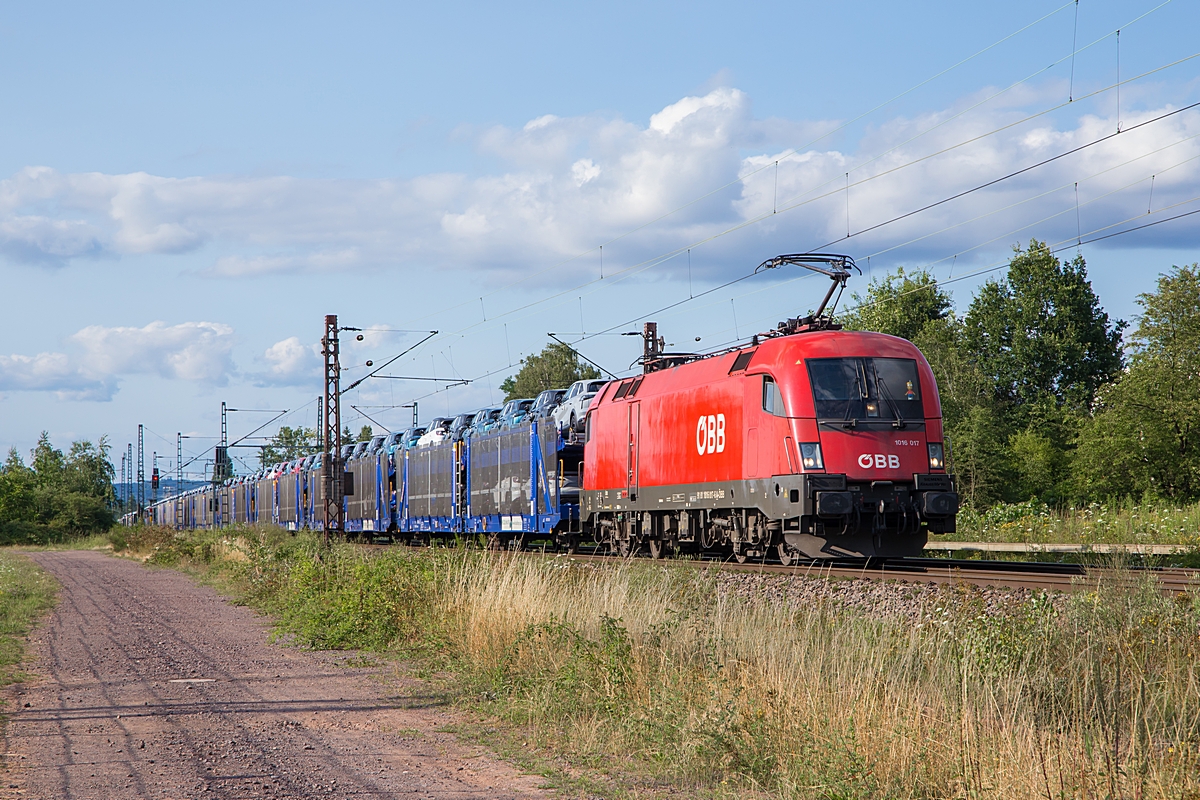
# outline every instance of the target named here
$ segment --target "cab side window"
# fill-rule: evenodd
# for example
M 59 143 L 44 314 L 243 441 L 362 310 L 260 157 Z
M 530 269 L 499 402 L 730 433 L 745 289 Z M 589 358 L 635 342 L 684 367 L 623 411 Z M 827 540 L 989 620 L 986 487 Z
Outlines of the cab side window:
M 788 416 L 781 393 L 777 384 L 770 376 L 763 375 L 762 400 L 762 404 L 763 410 L 770 414 L 777 416 L 784 417 Z

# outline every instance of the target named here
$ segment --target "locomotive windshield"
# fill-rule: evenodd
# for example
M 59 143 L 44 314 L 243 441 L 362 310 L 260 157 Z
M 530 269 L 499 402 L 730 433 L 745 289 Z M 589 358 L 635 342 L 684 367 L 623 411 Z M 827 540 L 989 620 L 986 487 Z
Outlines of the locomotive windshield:
M 897 422 L 924 419 L 916 360 L 888 358 L 865 358 L 848 358 L 808 359 L 807 364 L 814 395 L 816 415 L 819 419 L 856 420 L 891 420 Z

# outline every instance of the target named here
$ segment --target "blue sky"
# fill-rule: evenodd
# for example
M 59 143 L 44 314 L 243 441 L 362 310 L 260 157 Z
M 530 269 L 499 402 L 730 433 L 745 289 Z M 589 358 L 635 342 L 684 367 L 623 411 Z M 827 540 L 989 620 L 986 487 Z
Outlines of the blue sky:
M 819 282 L 788 273 L 755 278 L 654 313 L 738 276 L 775 254 L 824 247 L 852 255 L 876 273 L 899 266 L 930 269 L 952 289 L 960 312 L 983 277 L 963 277 L 1002 264 L 1014 244 L 1036 237 L 1063 245 L 1200 208 L 1200 114 L 1196 108 L 1129 129 L 1200 100 L 1200 58 L 1174 63 L 1196 54 L 1200 14 L 1193 3 L 1084 2 L 1063 3 L 664 4 L 203 4 L 6 4 L 0 19 L 0 267 L 8 300 L 0 342 L 0 446 L 27 451 L 43 428 L 60 444 L 106 434 L 121 448 L 146 424 L 148 449 L 173 456 L 175 431 L 198 453 L 218 434 L 220 401 L 235 407 L 293 409 L 281 422 L 313 425 L 320 379 L 314 347 L 326 312 L 369 331 L 343 358 L 351 377 L 417 341 L 408 328 L 441 332 L 396 365 L 395 374 L 472 378 L 471 384 L 431 395 L 428 382 L 370 381 L 346 399 L 388 427 L 403 427 L 411 412 L 389 407 L 420 398 L 423 418 L 493 403 L 508 365 L 545 345 L 547 330 L 574 338 L 652 316 L 678 349 L 719 347 L 810 308 L 823 292 Z M 1081 248 L 1102 301 L 1113 317 L 1131 318 L 1160 270 L 1197 260 L 1200 214 Z M 1114 132 L 1119 116 L 1125 134 L 985 190 L 865 234 L 861 230 Z M 636 356 L 636 340 L 603 334 L 582 341 L 581 350 L 617 373 Z M 234 438 L 267 419 L 246 412 L 230 416 Z

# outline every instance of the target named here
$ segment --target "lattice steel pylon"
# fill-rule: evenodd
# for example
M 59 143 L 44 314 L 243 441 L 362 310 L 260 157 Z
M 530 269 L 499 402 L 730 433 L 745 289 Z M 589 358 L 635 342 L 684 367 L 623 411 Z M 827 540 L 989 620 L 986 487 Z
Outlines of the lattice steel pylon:
M 321 438 L 323 455 L 323 472 L 324 538 L 327 544 L 333 535 L 342 535 L 344 531 L 344 511 L 342 499 L 343 477 L 343 466 L 339 458 L 341 446 L 339 338 L 337 315 L 325 315 L 325 332 L 321 342 L 324 359 L 324 383 L 323 414 Z
M 176 471 L 175 498 L 174 504 L 175 514 L 175 526 L 177 530 L 181 530 L 183 526 L 183 502 L 182 497 L 183 491 L 182 474 L 182 436 L 181 432 L 177 432 L 177 448 Z
M 125 513 L 129 514 L 129 508 L 134 502 L 136 498 L 136 491 L 134 487 L 134 471 L 133 446 L 132 442 L 127 443 L 127 451 L 126 451 L 128 467 L 127 474 L 127 485 L 125 491 L 126 506 Z
M 137 449 L 137 485 L 138 521 L 144 521 L 145 498 L 144 457 L 144 428 L 143 424 L 138 424 Z

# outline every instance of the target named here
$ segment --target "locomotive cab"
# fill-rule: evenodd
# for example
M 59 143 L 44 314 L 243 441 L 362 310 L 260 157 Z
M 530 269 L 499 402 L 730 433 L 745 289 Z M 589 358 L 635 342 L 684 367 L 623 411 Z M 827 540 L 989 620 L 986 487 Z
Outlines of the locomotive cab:
M 761 381 L 761 417 L 778 418 L 758 427 L 769 429 L 776 440 L 783 434 L 785 463 L 772 464 L 798 514 L 783 518 L 783 549 L 810 557 L 912 555 L 922 549 L 929 533 L 953 532 L 959 503 L 944 460 L 940 405 L 932 373 L 920 352 L 908 341 L 879 334 L 826 331 L 790 336 L 752 358 L 746 374 Z

